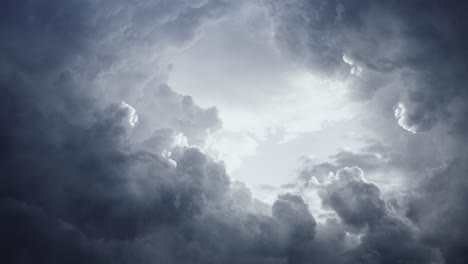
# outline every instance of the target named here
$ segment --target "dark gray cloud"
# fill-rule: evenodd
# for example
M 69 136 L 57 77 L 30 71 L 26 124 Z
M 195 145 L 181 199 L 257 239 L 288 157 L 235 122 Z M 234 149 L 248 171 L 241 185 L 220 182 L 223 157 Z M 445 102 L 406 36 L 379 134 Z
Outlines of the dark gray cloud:
M 218 17 L 224 3 L 216 1 L 187 2 L 183 1 L 165 1 L 131 3 L 77 2 L 47 1 L 39 5 L 26 1 L 10 1 L 3 4 L 1 22 L 1 51 L 0 84 L 3 93 L 0 104 L 1 132 L 0 171 L 2 182 L 0 189 L 1 245 L 5 252 L 0 255 L 1 263 L 62 263 L 187 263 L 266 263 L 303 262 L 306 251 L 301 243 L 313 240 L 315 222 L 302 198 L 290 195 L 280 196 L 270 217 L 270 207 L 253 198 L 247 187 L 231 182 L 222 163 L 217 162 L 196 147 L 189 147 L 177 141 L 186 136 L 190 144 L 203 140 L 207 131 L 218 128 L 220 124 L 216 109 L 199 108 L 190 97 L 178 95 L 164 84 L 164 76 L 151 76 L 153 82 L 143 89 L 134 90 L 136 97 L 128 97 L 120 90 L 124 85 L 115 87 L 102 85 L 116 83 L 112 78 L 102 81 L 102 73 L 112 71 L 114 75 L 122 74 L 122 81 L 133 75 L 131 71 L 119 68 L 125 61 L 135 46 L 148 42 L 161 48 L 181 45 L 191 40 L 196 29 L 203 21 Z M 147 74 L 134 80 L 136 85 L 150 78 Z M 149 126 L 153 131 L 139 131 L 140 127 Z M 299 218 L 290 218 L 290 212 Z M 108 96 L 102 98 L 103 90 Z
M 468 198 L 465 191 L 468 183 L 466 176 L 466 153 L 459 153 L 460 156 L 447 164 L 433 171 L 432 175 L 418 188 L 417 192 L 411 200 L 407 212 L 408 217 L 418 224 L 423 232 L 423 237 L 431 244 L 436 245 L 444 251 L 447 263 L 464 263 L 467 258 L 467 250 L 468 246 L 464 238 L 467 234 L 465 224 L 468 219 L 468 211 L 466 205 Z
M 312 72 L 327 76 L 341 76 L 350 78 L 352 85 L 352 93 L 366 100 L 378 89 L 398 80 L 402 88 L 401 106 L 396 114 L 402 127 L 415 132 L 427 131 L 436 125 L 439 121 L 445 124 L 452 123 L 457 127 L 465 127 L 462 117 L 466 111 L 465 103 L 466 93 L 464 88 L 466 67 L 466 21 L 463 11 L 467 5 L 458 1 L 447 1 L 441 4 L 437 1 L 404 1 L 375 1 L 361 0 L 341 2 L 337 1 L 308 1 L 298 0 L 293 2 L 277 1 L 265 1 L 278 46 L 297 61 L 310 67 Z M 361 74 L 355 74 L 359 66 Z
M 12 263 L 257 263 L 444 263 L 465 263 L 467 258 L 466 229 L 466 150 L 452 151 L 456 158 L 434 173 L 408 202 L 408 210 L 397 210 L 382 194 L 378 185 L 365 181 L 361 169 L 341 167 L 358 165 L 368 172 L 398 167 L 408 171 L 437 167 L 425 156 L 416 162 L 389 145 L 371 144 L 360 152 L 343 151 L 335 156 L 333 162 L 318 165 L 304 172 L 304 177 L 321 175 L 321 203 L 337 215 L 322 222 L 316 221 L 303 198 L 293 194 L 281 194 L 271 207 L 255 199 L 246 184 L 231 181 L 222 164 L 191 144 L 203 146 L 207 136 L 222 126 L 216 108 L 199 108 L 191 97 L 177 94 L 167 84 L 166 54 L 183 47 L 195 39 L 202 24 L 221 18 L 231 5 L 225 1 L 66 1 L 47 0 L 40 3 L 29 1 L 3 1 L 0 10 L 0 123 L 0 203 L 1 263 Z M 284 52 L 323 76 L 354 79 L 358 96 L 367 99 L 395 75 L 405 84 L 398 117 L 401 126 L 415 132 L 429 130 L 439 123 L 446 124 L 460 146 L 465 140 L 466 93 L 464 88 L 466 64 L 464 5 L 458 2 L 414 1 L 403 2 L 352 1 L 269 1 L 268 9 L 278 44 Z M 336 172 L 336 179 L 325 183 L 329 171 Z
M 346 263 L 443 263 L 444 259 L 438 249 L 427 246 L 418 238 L 418 230 L 407 220 L 397 215 L 391 204 L 382 198 L 380 190 L 376 185 L 365 180 L 362 170 L 358 167 L 346 168 L 337 171 L 335 178 L 325 185 L 319 193 L 325 206 L 333 209 L 338 215 L 350 232 L 361 233 L 360 243 L 354 250 L 347 252 Z
M 380 197 L 380 191 L 378 187 L 371 183 L 367 183 L 364 178 L 362 170 L 357 167 L 349 168 L 347 167 L 336 172 L 336 179 L 329 184 L 319 193 L 322 199 L 322 203 L 327 207 L 331 207 L 340 217 L 344 223 L 355 229 L 360 230 L 364 228 L 373 228 L 386 213 L 386 204 Z
M 467 44 L 467 33 L 466 4 L 459 1 L 349 1 L 342 2 L 328 1 L 296 1 L 290 4 L 278 1 L 268 1 L 270 14 L 279 47 L 303 63 L 310 66 L 311 71 L 326 75 L 332 75 L 343 71 L 343 64 L 339 59 L 342 54 L 348 55 L 349 66 L 358 65 L 362 70 L 359 86 L 367 86 L 368 74 L 377 77 L 372 90 L 385 87 L 398 91 L 398 98 L 380 96 L 371 111 L 389 112 L 388 104 L 393 104 L 398 124 L 406 130 L 416 133 L 414 138 L 401 140 L 403 136 L 393 131 L 389 125 L 372 126 L 389 140 L 389 156 L 376 155 L 372 151 L 354 152 L 343 151 L 333 158 L 333 162 L 310 167 L 303 172 L 306 176 L 323 174 L 340 169 L 342 165 L 348 166 L 359 165 L 367 171 L 399 168 L 407 179 L 416 178 L 423 183 L 410 194 L 408 215 L 421 230 L 420 236 L 440 249 L 446 263 L 465 263 L 467 258 L 466 253 L 467 245 L 464 241 L 468 213 L 466 209 L 467 198 L 463 190 L 466 186 L 466 152 L 463 147 L 466 141 L 466 120 L 467 104 L 466 73 L 468 69 L 466 48 Z M 361 261 L 374 263 L 379 261 L 370 255 Z M 377 245 L 381 244 L 376 235 L 368 242 Z M 371 90 L 366 89 L 360 97 L 368 99 Z M 383 235 L 381 239 L 392 239 Z M 394 76 L 389 79 L 382 76 Z
M 175 227 L 201 213 L 201 208 L 210 201 L 221 200 L 230 184 L 223 167 L 194 148 L 175 150 L 170 159 L 152 152 L 135 149 L 130 142 L 130 136 L 140 119 L 133 107 L 125 102 L 103 107 L 97 103 L 92 83 L 98 71 L 104 71 L 116 63 L 118 46 L 100 50 L 95 46 L 106 42 L 106 38 L 116 33 L 113 23 L 127 16 L 118 12 L 123 2 L 108 6 L 100 2 L 71 2 L 49 1 L 37 5 L 28 1 L 8 1 L 3 3 L 0 33 L 2 37 L 0 83 L 3 94 L 1 102 L 1 119 L 3 123 L 1 134 L 1 165 L 2 185 L 0 189 L 2 205 L 2 246 L 9 252 L 1 255 L 3 263 L 26 263 L 32 261 L 43 263 L 69 262 L 74 263 L 99 262 L 145 263 L 155 260 L 145 256 L 150 252 L 140 252 L 136 249 L 145 244 L 139 240 L 164 226 Z M 176 27 L 169 32 L 180 34 L 174 41 L 168 36 L 166 45 L 174 45 L 191 38 L 192 30 L 197 27 L 197 20 L 211 18 L 212 10 L 203 15 L 204 2 L 193 6 L 180 2 L 164 25 L 175 23 L 178 12 L 195 13 L 194 21 L 184 16 L 193 27 L 178 25 L 183 32 L 177 33 Z M 204 114 L 203 109 L 197 107 L 190 98 L 181 97 L 166 87 L 166 97 L 177 99 L 172 104 L 184 110 L 188 120 L 199 121 L 195 127 L 210 129 L 210 122 L 219 123 L 215 110 L 207 110 L 212 117 L 208 125 L 200 124 Z M 150 7 L 169 16 L 172 3 L 154 3 L 122 10 L 142 11 Z M 155 139 L 159 145 L 170 145 L 171 135 Z M 184 133 L 190 125 L 181 120 L 181 126 L 174 129 Z M 177 109 L 171 106 L 164 109 L 169 115 Z M 146 17 L 164 19 L 150 11 Z M 140 32 L 128 29 L 129 34 L 141 36 Z M 109 61 L 104 59 L 109 55 L 115 56 Z M 182 232 L 177 227 L 173 232 Z M 144 19 L 142 15 L 132 17 Z M 123 40 L 130 36 L 119 36 Z M 173 120 L 181 119 L 173 115 Z

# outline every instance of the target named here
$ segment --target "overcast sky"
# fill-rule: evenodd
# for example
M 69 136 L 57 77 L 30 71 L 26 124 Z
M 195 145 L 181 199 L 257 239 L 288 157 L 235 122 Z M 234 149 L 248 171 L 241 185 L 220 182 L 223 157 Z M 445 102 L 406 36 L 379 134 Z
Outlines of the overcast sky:
M 461 1 L 295 0 L 65 0 L 5 0 L 0 3 L 0 200 L 0 263 L 39 263 L 217 263 L 443 264 L 468 263 L 468 199 L 467 152 L 468 78 L 468 21 L 465 14 L 467 7 Z

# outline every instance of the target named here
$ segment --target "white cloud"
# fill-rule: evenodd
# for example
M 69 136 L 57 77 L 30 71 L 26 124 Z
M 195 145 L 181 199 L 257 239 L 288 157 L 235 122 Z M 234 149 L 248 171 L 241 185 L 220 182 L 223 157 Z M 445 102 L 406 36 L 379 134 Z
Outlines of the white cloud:
M 394 111 L 394 114 L 397 119 L 399 125 L 406 130 L 414 134 L 417 132 L 417 128 L 414 126 L 410 125 L 410 123 L 406 106 L 402 103 L 398 103 Z
M 130 126 L 133 127 L 138 123 L 138 116 L 135 109 L 130 105 L 124 102 L 122 102 L 119 104 L 119 108 L 123 110 L 126 114 L 126 117 Z
M 362 72 L 363 71 L 361 67 L 355 64 L 355 63 L 351 58 L 344 54 L 342 58 L 345 63 L 351 66 L 350 73 L 357 76 L 361 76 Z

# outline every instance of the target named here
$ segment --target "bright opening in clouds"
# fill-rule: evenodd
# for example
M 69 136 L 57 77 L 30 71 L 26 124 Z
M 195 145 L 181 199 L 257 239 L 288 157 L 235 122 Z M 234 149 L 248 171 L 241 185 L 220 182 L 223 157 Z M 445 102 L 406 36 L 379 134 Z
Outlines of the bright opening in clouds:
M 264 10 L 256 6 L 243 6 L 240 10 L 215 24 L 207 26 L 194 44 L 180 53 L 171 63 L 172 71 L 169 78 L 169 83 L 176 91 L 193 95 L 199 103 L 205 106 L 216 105 L 224 127 L 211 138 L 208 152 L 225 162 L 231 175 L 252 185 L 283 184 L 292 180 L 294 171 L 300 165 L 298 157 L 307 154 L 304 149 L 298 149 L 291 141 L 304 137 L 306 141 L 310 137 L 303 134 L 323 131 L 327 126 L 356 118 L 352 103 L 346 96 L 346 82 L 315 75 L 304 66 L 296 63 L 280 53 L 274 41 L 270 23 L 267 18 Z M 285 148 L 295 159 L 287 159 L 265 155 L 259 148 Z M 332 136 L 323 135 L 324 139 L 332 141 L 349 139 L 349 135 L 355 127 Z M 252 160 L 270 163 L 273 168 L 268 172 L 260 172 L 266 176 L 257 176 L 259 168 Z M 331 155 L 330 151 L 317 144 L 313 151 L 315 155 Z M 340 146 L 328 146 L 334 151 Z M 314 146 L 312 140 L 309 145 Z
M 193 0 L 65 0 L 4 0 L 0 5 L 0 171 L 0 264 L 38 263 L 226 263 L 302 264 L 309 263 L 351 264 L 459 264 L 468 262 L 468 213 L 467 142 L 468 84 L 468 21 L 462 1 L 292 0 Z

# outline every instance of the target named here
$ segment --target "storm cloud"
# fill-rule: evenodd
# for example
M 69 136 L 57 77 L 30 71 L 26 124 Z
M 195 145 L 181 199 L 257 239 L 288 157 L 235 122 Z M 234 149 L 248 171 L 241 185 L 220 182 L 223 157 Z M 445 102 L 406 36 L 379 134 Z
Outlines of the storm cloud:
M 359 66 L 360 85 L 353 87 L 359 91 L 369 86 L 368 75 L 379 76 L 378 82 L 371 82 L 372 90 L 364 93 L 361 99 L 375 101 L 369 111 L 391 112 L 388 106 L 392 105 L 397 123 L 404 129 L 417 135 L 411 138 L 400 135 L 389 125 L 381 125 L 381 121 L 372 120 L 370 127 L 381 131 L 387 141 L 382 143 L 387 149 L 366 149 L 362 151 L 341 151 L 329 162 L 306 167 L 301 175 L 306 178 L 314 176 L 319 180 L 326 178 L 329 172 L 336 172 L 344 166 L 360 165 L 366 171 L 384 174 L 396 169 L 411 180 L 417 179 L 419 185 L 405 202 L 410 204 L 407 214 L 420 227 L 423 240 L 442 249 L 446 263 L 463 263 L 466 259 L 466 243 L 461 241 L 466 228 L 462 222 L 466 222 L 466 197 L 459 189 L 466 184 L 466 172 L 463 168 L 466 163 L 466 151 L 462 148 L 466 141 L 466 48 L 466 19 L 463 13 L 466 8 L 466 4 L 455 1 L 404 1 L 350 1 L 339 3 L 332 1 L 299 1 L 292 3 L 269 1 L 269 12 L 273 20 L 278 45 L 299 58 L 301 62 L 328 75 L 344 72 L 343 67 L 348 65 L 350 79 L 356 79 L 354 67 Z M 349 188 L 345 188 L 335 196 L 325 195 L 328 206 L 334 207 L 344 220 L 360 223 L 359 218 L 353 218 L 354 209 L 349 212 L 339 205 Z M 383 214 L 375 205 L 376 199 L 365 212 L 374 211 L 372 218 Z M 375 91 L 388 95 L 391 88 L 397 96 L 371 96 Z M 340 55 L 345 56 L 343 61 L 339 61 Z M 375 258 L 370 263 L 380 263 Z M 301 48 L 293 47 L 299 43 Z
M 7 1 L 0 4 L 0 172 L 0 227 L 2 252 L 0 258 L 1 263 L 221 263 L 465 263 L 467 259 L 466 224 L 468 220 L 466 166 L 468 154 L 463 148 L 466 138 L 467 93 L 465 87 L 467 66 L 465 5 L 458 1 L 337 1 L 255 1 L 255 8 L 261 7 L 270 26 L 273 45 L 291 61 L 317 76 L 347 83 L 351 100 L 367 105 L 369 128 L 388 142 L 369 139 L 360 150 L 341 150 L 328 161 L 305 165 L 299 173 L 300 189 L 278 195 L 271 205 L 259 200 L 247 184 L 233 179 L 227 174 L 224 163 L 207 153 L 210 137 L 223 127 L 217 107 L 200 107 L 191 96 L 178 94 L 167 82 L 172 70 L 171 56 L 191 45 L 209 25 L 221 20 L 242 4 L 222 0 L 182 1 L 43 1 Z M 391 190 L 382 179 L 395 176 L 406 185 L 405 190 Z M 325 214 L 314 215 L 309 204 L 319 202 Z M 313 201 L 300 194 L 312 191 L 318 194 Z

